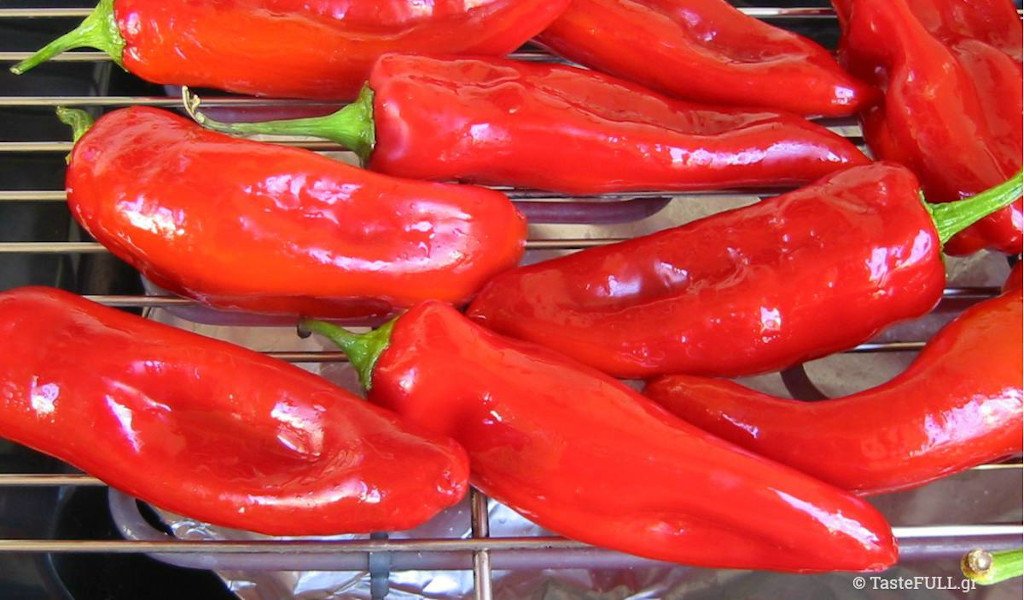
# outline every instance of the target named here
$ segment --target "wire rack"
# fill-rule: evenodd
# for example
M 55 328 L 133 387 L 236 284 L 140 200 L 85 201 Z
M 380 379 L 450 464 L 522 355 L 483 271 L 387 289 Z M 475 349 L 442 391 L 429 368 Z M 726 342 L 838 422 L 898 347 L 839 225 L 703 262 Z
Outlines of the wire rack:
M 148 541 L 128 540 L 40 540 L 0 539 L 0 552 L 41 553 L 155 553 L 165 557 L 184 554 L 298 556 L 320 554 L 363 556 L 363 563 L 372 565 L 373 556 L 412 556 L 425 552 L 451 552 L 469 558 L 463 568 L 473 570 L 476 599 L 492 598 L 492 559 L 508 552 L 583 552 L 583 560 L 598 563 L 603 552 L 573 541 L 555 537 L 490 537 L 487 498 L 473 489 L 470 500 L 471 537 L 454 539 L 378 539 L 341 541 L 299 540 L 219 541 L 187 541 L 172 538 Z M 938 547 L 966 551 L 981 544 L 994 548 L 1018 543 L 1024 531 L 1020 524 L 956 524 L 939 526 L 894 527 L 904 557 L 927 553 Z M 0 89 L 0 107 L 18 109 L 59 106 L 112 107 L 135 105 L 181 107 L 180 98 L 161 96 L 10 96 Z M 43 254 L 75 256 L 108 252 L 100 244 L 84 241 L 30 241 L 0 242 L 0 254 Z M 55 486 L 104 486 L 103 482 L 83 474 L 0 474 L 0 494 L 4 488 Z M 192 300 L 164 295 L 94 295 L 85 297 L 108 306 L 150 309 L 193 306 Z M 834 12 L 826 8 L 767 8 L 742 8 L 745 13 L 766 20 L 788 19 L 815 20 L 822 27 L 836 27 Z M 90 8 L 0 8 L 0 21 L 18 19 L 84 19 Z M 70 152 L 71 143 L 65 140 L 25 141 L 0 141 L 0 160 L 13 154 Z M 615 242 L 621 238 L 543 237 L 527 241 L 529 250 L 573 250 Z M 0 203 L 57 203 L 65 201 L 64 190 L 9 190 L 0 180 Z M 331 351 L 279 351 L 266 351 L 269 356 L 296 363 L 324 363 L 345 361 L 343 353 Z M 324 104 L 289 100 L 217 97 L 204 100 L 204 107 L 235 107 Z M 903 352 L 920 350 L 922 341 L 866 343 L 848 351 L 854 353 Z M 995 295 L 998 290 L 990 287 L 949 287 L 943 298 L 975 302 Z M 524 202 L 561 202 L 585 200 L 530 190 L 502 189 L 514 200 Z M 110 60 L 101 52 L 75 51 L 56 56 L 54 62 L 102 63 Z M 828 121 L 826 126 L 863 147 L 860 128 L 852 121 Z M 602 195 L 601 202 L 686 196 L 677 193 L 653 192 Z M 280 143 L 321 151 L 338 151 L 332 144 L 292 139 Z M 0 67 L 25 58 L 31 53 L 0 48 Z M 1019 458 L 1010 462 L 976 467 L 976 471 L 1023 470 Z M 530 47 L 513 55 L 522 60 L 558 60 Z M 769 196 L 743 191 L 701 192 L 699 196 Z M 390 562 L 390 569 L 402 569 L 401 560 Z M 407 561 L 407 568 L 415 568 L 416 561 Z

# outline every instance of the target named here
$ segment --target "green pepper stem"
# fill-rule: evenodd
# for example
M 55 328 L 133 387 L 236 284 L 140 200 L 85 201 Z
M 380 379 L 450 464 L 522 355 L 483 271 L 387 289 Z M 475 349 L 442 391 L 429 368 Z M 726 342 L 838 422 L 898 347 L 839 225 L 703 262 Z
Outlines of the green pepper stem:
M 91 128 L 94 122 L 92 117 L 84 111 L 79 109 L 72 109 L 64 107 L 57 107 L 56 112 L 59 119 L 64 123 L 70 126 L 72 130 L 72 139 L 73 143 L 77 143 L 80 138 Z M 65 158 L 66 162 L 70 163 L 71 154 L 69 153 Z
M 72 141 L 77 142 L 92 126 L 94 122 L 92 117 L 84 111 L 79 109 L 72 109 L 60 106 L 56 108 L 57 116 L 62 122 L 70 126 L 72 130 Z
M 940 241 L 944 245 L 955 235 L 987 216 L 1011 204 L 1022 196 L 1022 173 L 1018 172 L 1015 176 L 1005 182 L 969 198 L 952 202 L 936 204 L 924 202 L 925 207 L 931 215 L 939 235 Z
M 304 319 L 299 324 L 300 331 L 315 332 L 328 338 L 344 352 L 357 372 L 361 383 L 366 390 L 370 390 L 372 386 L 372 373 L 378 359 L 385 349 L 389 346 L 395 321 L 390 321 L 376 329 L 364 334 L 355 334 L 339 326 L 318 320 Z
M 81 23 L 78 27 L 51 42 L 31 56 L 10 68 L 11 72 L 20 75 L 61 53 L 71 49 L 86 47 L 98 49 L 108 54 L 119 65 L 123 66 L 122 58 L 125 42 L 118 27 L 114 13 L 114 0 L 100 0 L 95 9 Z
M 962 571 L 966 577 L 981 585 L 993 585 L 1009 579 L 1022 576 L 1024 572 L 1024 550 L 1020 549 L 997 552 L 989 552 L 980 549 L 972 551 L 965 555 L 962 561 Z
M 186 110 L 195 121 L 206 128 L 224 133 L 247 135 L 255 134 L 311 136 L 331 141 L 355 152 L 365 164 L 375 144 L 375 128 L 373 118 L 373 92 L 368 85 L 364 85 L 356 101 L 326 116 L 258 122 L 224 123 L 210 118 L 198 110 L 200 99 L 186 90 L 184 97 Z

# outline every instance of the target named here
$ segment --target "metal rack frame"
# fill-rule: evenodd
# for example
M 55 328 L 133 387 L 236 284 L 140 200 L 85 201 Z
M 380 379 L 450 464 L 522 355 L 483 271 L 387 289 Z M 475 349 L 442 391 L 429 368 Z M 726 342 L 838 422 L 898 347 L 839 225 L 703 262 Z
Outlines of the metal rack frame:
M 515 550 L 582 550 L 590 547 L 577 542 L 555 537 L 491 538 L 486 497 L 473 489 L 470 504 L 471 537 L 467 539 L 356 540 L 342 541 L 290 540 L 200 542 L 179 540 L 147 541 L 33 540 L 0 539 L 0 552 L 158 553 L 171 554 L 198 552 L 216 554 L 362 553 L 371 558 L 374 554 L 437 551 L 471 553 L 477 599 L 491 599 L 492 553 Z M 923 527 L 894 527 L 894 531 L 904 547 L 927 547 L 930 540 L 953 538 L 971 542 L 988 541 L 1005 544 L 1024 535 L 1024 526 L 999 524 L 965 524 Z M 169 97 L 81 96 L 0 96 L 0 107 L 42 107 L 62 105 L 85 107 L 111 107 L 135 105 L 181 107 L 181 99 Z M 23 242 L 0 242 L 0 254 L 48 254 L 71 255 L 108 252 L 95 242 Z M 86 475 L 0 474 L 0 488 L 51 486 L 104 486 L 103 482 Z M 86 296 L 106 306 L 160 308 L 194 305 L 192 300 L 170 296 Z M 744 8 L 743 12 L 765 20 L 798 18 L 834 21 L 836 15 L 828 8 Z M 87 16 L 91 9 L 21 8 L 0 10 L 0 19 L 79 18 Z M 65 153 L 71 150 L 71 142 L 55 140 L 42 142 L 0 141 L 0 156 L 13 153 Z M 66 201 L 63 190 L 31 191 L 0 189 L 0 202 L 49 203 Z M 344 362 L 343 353 L 327 351 L 271 351 L 266 354 L 288 361 L 302 363 Z M 615 238 L 593 239 L 530 239 L 528 249 L 578 249 L 619 241 Z M 248 98 L 210 98 L 204 101 L 204 106 L 324 105 L 328 103 Z M 924 344 L 919 342 L 863 343 L 849 353 L 918 351 Z M 945 289 L 944 298 L 978 300 L 993 296 L 999 291 L 993 288 L 957 287 Z M 515 200 L 566 202 L 566 197 L 538 191 L 503 189 Z M 102 62 L 110 59 L 102 52 L 73 51 L 54 58 L 61 62 Z M 832 130 L 862 144 L 860 128 L 850 120 L 827 123 Z M 652 191 L 606 195 L 601 200 L 678 197 L 685 194 Z M 314 150 L 338 150 L 330 143 L 293 140 L 284 143 Z M 513 55 L 522 60 L 553 60 L 541 51 L 528 48 Z M 23 60 L 29 52 L 0 51 L 0 64 Z M 1010 463 L 983 465 L 976 470 L 1023 469 L 1019 460 Z M 724 191 L 699 193 L 703 196 L 770 195 Z

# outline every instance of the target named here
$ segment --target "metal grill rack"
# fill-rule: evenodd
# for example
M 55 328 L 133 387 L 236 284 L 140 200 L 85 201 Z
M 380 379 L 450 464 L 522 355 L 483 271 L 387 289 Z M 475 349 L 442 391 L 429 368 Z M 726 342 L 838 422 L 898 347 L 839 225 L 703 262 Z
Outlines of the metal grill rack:
M 555 537 L 496 538 L 489 535 L 487 498 L 474 491 L 470 502 L 471 537 L 464 539 L 379 539 L 342 541 L 294 540 L 225 541 L 217 542 L 164 539 L 149 541 L 30 540 L 0 539 L 0 553 L 156 553 L 164 557 L 193 554 L 235 556 L 272 555 L 277 557 L 319 555 L 357 557 L 365 565 L 376 555 L 391 556 L 389 569 L 416 568 L 417 553 L 440 552 L 458 556 L 462 568 L 473 570 L 476 598 L 491 599 L 491 568 L 510 568 L 523 553 L 576 553 L 578 564 L 639 564 L 645 561 L 594 549 L 579 543 Z M 944 552 L 968 550 L 980 544 L 996 548 L 1019 543 L 1024 526 L 1004 523 L 967 523 L 938 526 L 898 526 L 894 528 L 905 557 L 924 556 L 940 547 Z M 81 107 L 116 107 L 134 105 L 181 107 L 180 98 L 157 96 L 10 96 L 0 89 L 0 109 L 33 109 L 63 105 Z M 0 241 L 0 254 L 46 254 L 73 256 L 108 252 L 94 241 Z M 85 475 L 0 474 L 0 495 L 7 488 L 53 486 L 103 486 L 101 481 Z M 88 298 L 109 306 L 151 309 L 192 306 L 192 300 L 162 295 L 96 295 Z M 829 8 L 745 8 L 746 13 L 767 20 L 809 20 L 834 29 L 836 17 Z M 11 155 L 67 153 L 72 148 L 69 140 L 55 139 L 43 141 L 0 141 L 0 161 Z M 89 13 L 90 8 L 0 8 L 0 21 L 16 19 L 81 19 Z M 56 204 L 65 200 L 64 190 L 13 190 L 0 180 L 0 203 Z M 571 250 L 613 242 L 619 238 L 535 237 L 527 243 L 530 250 Z M 281 349 L 266 354 L 295 363 L 323 363 L 344 361 L 342 353 L 330 351 L 295 351 Z M 204 107 L 256 106 L 314 104 L 291 101 L 244 98 L 211 98 L 204 100 Z M 862 353 L 915 351 L 924 346 L 920 341 L 898 342 L 865 343 L 849 352 Z M 995 287 L 961 287 L 946 288 L 944 296 L 948 300 L 975 301 L 996 295 Z M 563 203 L 575 200 L 530 190 L 504 190 L 516 201 L 536 203 Z M 103 52 L 77 51 L 58 56 L 54 61 L 94 64 L 110 60 Z M 686 196 L 655 191 L 647 193 L 612 194 L 601 198 L 601 203 Z M 860 129 L 853 121 L 827 122 L 831 129 L 863 145 Z M 29 52 L 0 47 L 0 67 L 29 56 Z M 294 139 L 282 142 L 314 150 L 336 150 L 331 144 Z M 1022 464 L 1018 458 L 1008 463 L 979 466 L 978 471 L 1022 470 Z M 515 55 L 524 60 L 554 60 L 539 50 L 526 48 Z M 750 192 L 699 193 L 699 196 L 752 196 Z

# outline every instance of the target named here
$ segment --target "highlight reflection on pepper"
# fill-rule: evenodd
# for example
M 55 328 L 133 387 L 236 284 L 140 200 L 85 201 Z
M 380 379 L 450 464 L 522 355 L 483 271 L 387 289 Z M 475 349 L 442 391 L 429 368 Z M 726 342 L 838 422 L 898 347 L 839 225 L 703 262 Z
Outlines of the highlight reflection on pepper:
M 941 299 L 946 274 L 942 256 L 942 245 L 958 231 L 1015 201 L 1021 194 L 1021 175 L 970 199 L 941 204 L 922 203 L 918 181 L 909 170 L 891 163 L 877 163 L 833 174 L 799 190 L 642 237 L 586 250 L 504 272 L 487 283 L 471 304 L 467 314 L 495 331 L 548 346 L 607 373 L 631 379 L 673 373 L 732 377 L 779 370 L 858 345 L 895 322 L 927 314 Z M 686 277 L 666 279 L 667 266 Z
M 0 362 L 0 436 L 67 461 L 116 488 L 168 510 L 214 524 L 276 535 L 307 535 L 399 530 L 415 527 L 461 499 L 469 488 L 466 452 L 451 439 L 400 423 L 398 418 L 308 372 L 248 350 L 97 305 L 65 291 L 43 288 L 23 288 L 0 293 L 0 335 L 6 340 Z
M 796 471 L 755 456 L 674 417 L 622 383 L 540 347 L 502 337 L 477 326 L 449 306 L 429 301 L 411 309 L 387 326 L 360 337 L 327 323 L 307 320 L 303 325 L 334 340 L 349 356 L 368 389 L 368 399 L 437 434 L 450 435 L 468 450 L 473 485 L 545 528 L 577 540 L 651 558 L 700 566 L 809 572 L 836 570 L 881 570 L 896 561 L 897 549 L 886 520 L 868 503 Z
M 109 112 L 90 129 L 83 112 L 62 111 L 63 118 L 76 122 L 76 140 L 67 172 L 68 206 L 77 220 L 100 242 L 162 288 L 218 307 L 272 314 L 343 317 L 379 316 L 429 298 L 464 304 L 488 278 L 517 264 L 525 245 L 526 224 L 506 195 L 482 188 L 401 180 L 361 170 L 308 151 L 241 140 L 205 130 L 173 113 L 142 107 Z
M 1021 292 L 1019 288 L 972 307 L 938 333 L 906 371 L 883 385 L 843 398 L 806 402 L 767 396 L 726 380 L 673 374 L 650 382 L 644 393 L 676 415 L 712 433 L 766 457 L 794 467 L 830 483 L 865 495 L 908 489 L 963 470 L 1022 452 L 1024 396 L 1020 378 L 1024 347 Z

